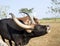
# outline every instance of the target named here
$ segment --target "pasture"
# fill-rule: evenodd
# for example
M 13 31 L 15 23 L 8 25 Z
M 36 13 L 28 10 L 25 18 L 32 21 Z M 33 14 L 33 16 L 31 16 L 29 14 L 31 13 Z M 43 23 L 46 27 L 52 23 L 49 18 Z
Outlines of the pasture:
M 52 21 L 52 19 L 50 20 L 40 20 L 40 24 L 45 24 L 50 25 L 51 29 L 51 32 L 43 36 L 38 37 L 34 38 L 32 38 L 26 46 L 60 46 L 60 19 L 57 19 L 55 22 L 54 18 Z
M 40 23 L 43 24 L 47 24 L 48 25 L 49 24 L 51 28 L 51 32 L 43 36 L 38 37 L 31 39 L 28 45 L 26 46 L 60 46 L 60 19 L 56 19 L 56 21 L 53 19 L 49 20 L 40 20 Z

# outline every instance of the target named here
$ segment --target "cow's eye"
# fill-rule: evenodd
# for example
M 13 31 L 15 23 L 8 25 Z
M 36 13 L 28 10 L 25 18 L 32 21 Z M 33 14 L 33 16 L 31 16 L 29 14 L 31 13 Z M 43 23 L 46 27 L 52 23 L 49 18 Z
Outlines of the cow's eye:
M 42 26 L 44 28 L 47 26 Z

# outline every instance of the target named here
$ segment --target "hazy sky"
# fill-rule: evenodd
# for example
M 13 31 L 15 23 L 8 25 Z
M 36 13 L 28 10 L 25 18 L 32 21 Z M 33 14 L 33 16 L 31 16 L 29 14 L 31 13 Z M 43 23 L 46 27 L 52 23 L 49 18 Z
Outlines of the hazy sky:
M 46 7 L 51 6 L 50 2 L 52 1 L 48 0 L 0 0 L 0 5 L 3 6 L 9 6 L 9 8 L 8 13 L 12 12 L 13 13 L 17 16 L 19 16 L 19 17 L 23 15 L 20 15 L 18 10 L 22 8 L 34 8 L 34 13 L 33 11 L 34 16 L 40 19 L 40 18 L 51 17 L 53 16 L 49 14 L 47 14 L 48 8 Z

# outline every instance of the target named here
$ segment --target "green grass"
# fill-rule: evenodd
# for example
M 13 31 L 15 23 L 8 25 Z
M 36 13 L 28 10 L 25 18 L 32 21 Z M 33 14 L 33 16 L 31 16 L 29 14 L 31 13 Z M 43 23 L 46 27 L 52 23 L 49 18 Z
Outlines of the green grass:
M 52 22 L 56 23 L 54 22 L 60 22 L 60 18 L 56 19 L 57 20 L 53 19 L 48 19 L 50 20 L 47 19 L 43 20 L 45 19 L 41 19 L 40 22 L 42 23 L 46 22 L 44 23 L 48 22 L 48 23 Z

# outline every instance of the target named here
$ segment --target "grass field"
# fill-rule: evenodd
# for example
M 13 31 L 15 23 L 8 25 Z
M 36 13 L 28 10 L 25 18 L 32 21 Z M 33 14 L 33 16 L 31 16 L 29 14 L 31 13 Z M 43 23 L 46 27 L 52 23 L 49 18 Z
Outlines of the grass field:
M 32 38 L 27 46 L 60 46 L 60 19 L 55 20 L 57 21 L 53 20 L 40 20 L 41 25 L 42 24 L 45 24 L 50 25 L 51 29 L 51 32 L 43 36 L 38 37 L 34 38 Z
M 38 37 L 34 38 L 32 38 L 26 46 L 60 46 L 60 19 L 55 20 L 57 21 L 53 20 L 40 20 L 40 24 L 45 24 L 50 25 L 51 29 L 51 32 L 43 36 Z

